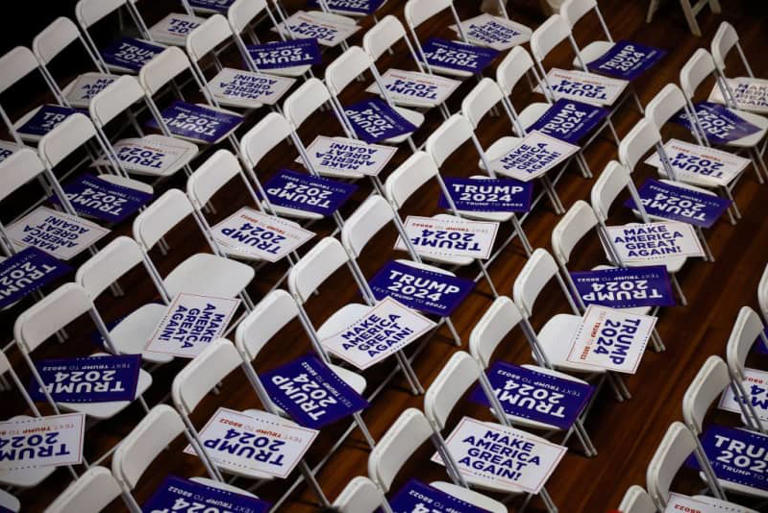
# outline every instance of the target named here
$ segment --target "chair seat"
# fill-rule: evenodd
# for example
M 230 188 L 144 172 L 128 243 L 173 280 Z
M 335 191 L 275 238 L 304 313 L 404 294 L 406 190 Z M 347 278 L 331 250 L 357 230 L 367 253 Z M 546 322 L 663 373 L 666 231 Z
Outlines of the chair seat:
M 401 107 L 395 106 L 394 110 L 416 127 L 421 127 L 426 117 L 421 112 Z M 398 144 L 406 140 L 413 132 L 409 132 L 392 138 L 386 139 L 383 142 L 387 143 Z
M 496 222 L 507 222 L 513 217 L 514 212 L 473 211 L 458 210 L 461 217 L 473 220 Z M 490 178 L 490 177 L 483 175 L 473 175 L 469 179 L 486 180 Z
M 245 490 L 229 484 L 222 482 L 217 481 L 206 477 L 196 476 L 198 477 L 191 477 L 189 480 L 207 486 L 218 489 L 238 494 L 253 498 L 257 498 L 259 497 Z
M 100 179 L 112 184 L 132 189 L 149 194 L 153 194 L 154 190 L 152 186 L 143 182 L 133 179 L 117 175 L 109 174 L 102 174 L 98 175 Z
M 522 126 L 527 128 L 526 130 L 537 121 L 543 115 L 548 111 L 551 105 L 545 102 L 536 102 L 528 105 L 520 112 L 518 118 Z
M 642 307 L 621 308 L 620 310 L 633 314 L 638 315 L 648 315 L 653 308 L 649 306 L 640 306 Z M 615 269 L 615 266 L 607 265 L 598 265 L 591 270 L 598 270 Z
M 0 470 L 0 483 L 6 486 L 22 488 L 34 488 L 42 482 L 56 470 L 56 466 L 46 466 L 40 467 L 25 468 L 11 471 L 7 470 Z M 7 420 L 18 420 L 30 419 L 34 418 L 26 415 L 22 415 L 13 417 Z
M 283 216 L 290 217 L 307 220 L 319 220 L 325 217 L 321 214 L 317 213 L 288 207 L 279 206 L 272 203 L 271 207 L 275 212 L 278 216 L 283 217 Z
M 604 370 L 593 366 L 588 366 L 577 363 L 571 362 L 567 360 L 570 348 L 570 341 L 578 329 L 581 323 L 581 316 L 569 314 L 557 314 L 547 321 L 537 336 L 543 351 L 554 367 L 568 371 L 587 373 L 604 373 Z
M 230 298 L 238 295 L 248 284 L 253 279 L 255 272 L 252 266 L 208 253 L 198 253 L 186 259 L 167 275 L 163 281 L 169 295 L 173 297 L 182 292 L 209 296 Z
M 768 118 L 757 114 L 745 111 L 729 109 L 740 117 L 759 128 L 757 132 L 742 138 L 727 143 L 726 146 L 729 146 L 741 148 L 750 148 L 758 145 L 763 139 L 765 137 L 768 130 Z
M 699 501 L 716 507 L 725 511 L 732 511 L 735 505 L 734 503 L 722 500 L 712 497 L 701 495 L 696 495 L 691 498 Z M 738 509 L 739 513 L 759 513 L 755 510 L 753 510 L 740 505 L 738 505 Z
M 436 273 L 456 277 L 455 273 L 453 273 L 444 269 L 421 262 L 421 263 L 406 259 L 397 259 L 396 262 L 418 269 L 427 270 Z
M 507 513 L 508 509 L 504 504 L 480 493 L 449 482 L 440 481 L 430 482 L 430 485 L 453 497 L 493 513 Z M 469 476 L 464 475 L 465 479 L 469 482 Z
M 130 162 L 122 162 L 123 166 L 128 173 L 142 176 L 163 177 L 171 176 L 189 163 L 198 153 L 198 149 L 197 145 L 190 141 L 158 134 L 151 134 L 140 138 L 141 142 L 151 146 L 165 144 L 171 145 L 177 147 L 183 147 L 184 151 L 177 161 L 163 170 L 155 170 L 154 168 L 138 167 L 133 167 Z
M 432 72 L 450 77 L 469 78 L 474 74 L 472 72 L 454 69 L 435 65 L 429 64 Z
M 128 315 L 113 328 L 110 332 L 111 339 L 117 350 L 126 354 L 140 354 L 144 360 L 154 363 L 167 363 L 173 360 L 173 356 L 168 354 L 144 351 L 145 346 L 167 309 L 166 305 L 155 303 L 150 303 L 142 306 Z
M 356 303 L 351 303 L 342 307 L 332 314 L 317 330 L 318 339 L 322 340 L 338 333 L 348 327 L 370 311 L 372 307 L 364 304 Z
M 580 50 L 580 53 L 584 63 L 588 65 L 591 62 L 599 58 L 611 49 L 616 43 L 601 40 L 597 40 L 590 43 Z M 579 61 L 578 57 L 574 57 L 572 65 L 573 65 L 574 69 L 583 69 Z

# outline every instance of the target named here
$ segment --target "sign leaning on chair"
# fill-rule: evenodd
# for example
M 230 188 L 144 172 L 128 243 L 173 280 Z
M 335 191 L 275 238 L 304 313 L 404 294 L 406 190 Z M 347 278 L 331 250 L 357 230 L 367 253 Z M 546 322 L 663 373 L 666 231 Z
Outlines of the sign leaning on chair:
M 0 474 L 0 480 L 5 473 L 40 467 L 79 464 L 82 460 L 83 440 L 86 414 L 82 413 L 72 413 L 35 418 L 21 417 L 0 423 Z
M 674 306 L 676 302 L 673 294 L 666 267 L 662 265 L 624 268 L 611 268 L 587 271 L 577 271 L 569 273 L 577 291 L 585 305 L 595 304 L 615 308 L 629 308 L 657 306 Z
M 725 198 L 669 183 L 648 178 L 638 190 L 641 202 L 644 208 L 649 215 L 702 227 L 709 228 L 725 213 L 732 203 L 730 199 Z M 634 200 L 630 197 L 623 205 L 632 209 L 636 208 Z
M 0 309 L 5 307 L 21 299 L 35 290 L 70 272 L 73 268 L 35 247 L 28 247 L 0 262 Z
M 506 50 L 529 41 L 532 32 L 530 28 L 524 25 L 502 17 L 484 13 L 472 18 L 461 22 L 460 26 L 469 43 L 485 46 L 500 51 Z M 457 25 L 450 25 L 450 29 L 458 33 Z
M 518 146 L 514 148 L 502 157 L 490 162 L 491 169 L 497 173 L 522 181 L 527 182 L 544 175 L 548 171 L 564 161 L 579 150 L 579 147 L 537 131 L 532 131 L 525 136 Z
M 750 160 L 721 150 L 698 145 L 675 139 L 670 139 L 664 146 L 664 151 L 669 157 L 669 163 L 678 179 L 695 183 L 702 183 L 709 186 L 715 185 L 726 186 L 730 183 L 750 164 Z M 657 152 L 653 152 L 645 161 L 645 163 L 663 170 L 663 165 Z
M 142 511 L 157 513 L 173 511 L 178 512 L 223 513 L 227 512 L 250 513 L 266 513 L 270 510 L 271 504 L 255 497 L 246 495 L 181 478 L 173 475 L 168 475 L 147 502 L 142 507 Z
M 662 261 L 670 257 L 703 257 L 704 252 L 693 226 L 678 222 L 654 222 L 645 224 L 633 223 L 621 226 L 608 226 L 607 231 L 612 245 L 617 251 L 621 261 L 625 263 L 644 262 L 652 263 Z
M 768 436 L 744 429 L 739 429 L 713 424 L 708 427 L 700 437 L 702 446 L 707 457 L 717 478 L 721 480 L 763 490 L 768 490 L 768 466 L 765 461 L 768 456 Z M 689 467 L 700 470 L 699 463 L 692 454 L 685 464 Z
M 743 385 L 749 397 L 749 401 L 752 405 L 759 418 L 763 420 L 768 420 L 768 372 L 750 368 L 744 369 L 744 378 Z M 718 407 L 723 410 L 735 413 L 742 414 L 741 404 L 743 404 L 744 400 L 736 397 L 732 387 L 727 387 L 723 392 Z M 761 340 L 756 343 L 762 345 Z

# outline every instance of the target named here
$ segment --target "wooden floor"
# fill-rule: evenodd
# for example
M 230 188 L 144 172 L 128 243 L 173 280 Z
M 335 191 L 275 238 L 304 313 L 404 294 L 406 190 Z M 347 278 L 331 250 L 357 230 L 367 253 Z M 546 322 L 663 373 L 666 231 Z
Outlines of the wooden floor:
M 600 513 L 616 507 L 630 484 L 645 484 L 645 468 L 670 422 L 681 419 L 681 396 L 704 360 L 712 354 L 724 355 L 725 343 L 738 311 L 743 305 L 756 306 L 756 286 L 768 258 L 768 185 L 758 185 L 751 168 L 734 193 L 744 217 L 735 227 L 723 220 L 706 233 L 717 262 L 690 261 L 679 275 L 689 306 L 668 308 L 661 313 L 658 328 L 668 350 L 662 353 L 647 352 L 637 373 L 626 380 L 634 398 L 619 404 L 607 391 L 600 394 L 586 424 L 600 455 L 586 459 L 576 441 L 546 486 L 562 513 Z M 735 25 L 757 76 L 768 77 L 768 3 L 749 0 L 723 2 L 724 14 L 720 18 L 706 11 L 699 18 L 704 36 L 698 39 L 689 34 L 677 2 L 664 3 L 651 25 L 644 23 L 647 1 L 601 0 L 600 5 L 615 39 L 629 39 L 670 50 L 667 58 L 635 86 L 644 105 L 668 82 L 677 82 L 680 68 L 697 47 L 708 46 L 721 18 Z M 355 430 L 317 475 L 327 497 L 333 500 L 353 476 L 366 475 L 369 449 Z M 423 406 L 423 396 L 412 396 L 398 374 L 362 415 L 377 440 L 405 408 Z M 141 503 L 168 473 L 189 476 L 203 473 L 196 459 L 180 453 L 180 442 L 164 453 L 143 478 L 136 493 Z M 135 405 L 113 420 L 93 426 L 87 433 L 87 456 L 91 461 L 126 436 L 143 412 Z M 240 372 L 225 380 L 220 394 L 206 398 L 193 419 L 199 428 L 219 405 L 241 408 L 260 406 Z M 348 274 L 338 273 L 308 305 L 316 327 L 338 307 L 361 298 Z M 264 372 L 311 350 L 309 342 L 297 321 L 286 328 L 257 361 L 257 369 Z M 134 272 L 120 281 L 128 296 L 116 299 L 107 293 L 97 303 L 106 318 L 115 319 L 153 298 L 146 275 Z M 415 370 L 426 387 L 456 349 L 444 327 L 415 359 Z M 453 316 L 466 350 L 469 332 L 493 299 L 486 284 L 482 282 Z M 510 295 L 513 283 L 526 258 L 516 240 L 493 264 L 490 272 L 500 293 Z M 168 240 L 173 250 L 169 257 L 157 256 L 165 273 L 182 258 L 202 249 L 205 245 L 192 223 L 185 223 Z M 35 489 L 19 492 L 24 512 L 40 512 L 68 483 L 69 475 L 61 469 Z M 46 344 L 35 356 L 87 355 L 92 350 L 87 323 L 77 322 L 70 329 L 70 341 Z M 550 248 L 550 235 L 559 218 L 542 202 L 523 224 L 534 247 Z M 411 476 L 427 481 L 446 478 L 443 468 L 428 462 L 431 450 L 424 446 L 398 476 L 395 489 Z M 379 235 L 360 259 L 368 278 L 393 255 L 394 230 Z M 567 171 L 557 187 L 566 207 L 588 196 L 594 179 L 585 180 L 575 167 Z M 598 139 L 585 153 L 595 176 L 618 152 L 609 134 Z M 234 183 L 214 199 L 217 220 L 249 201 L 241 187 Z M 156 371 L 148 399 L 152 404 L 167 397 L 173 375 L 184 365 L 179 361 Z M 294 166 L 295 150 L 287 144 L 270 153 L 258 171 L 263 180 L 282 167 Z M 466 146 L 449 159 L 444 175 L 469 176 L 477 170 L 475 153 Z M 300 132 L 306 143 L 318 134 L 339 135 L 338 125 L 328 112 L 313 116 Z M 520 365 L 532 360 L 521 333 L 517 333 L 500 348 L 497 357 Z M 533 325 L 540 327 L 550 315 L 567 310 L 566 302 L 554 290 L 537 302 Z M 313 494 L 302 483 L 279 510 L 303 513 L 317 510 Z M 253 298 L 261 298 L 287 269 L 281 263 L 259 272 L 250 289 Z M 317 463 L 344 431 L 344 422 L 323 431 L 309 453 L 309 463 Z M 438 213 L 436 186 L 405 205 L 406 214 Z M 534 27 L 543 22 L 535 1 L 510 2 L 513 17 Z M 511 130 L 507 118 L 489 118 L 478 131 L 485 146 Z M 596 239 L 580 248 L 571 269 L 588 269 L 603 258 Z M 641 118 L 629 102 L 614 118 L 621 137 Z M 1 419 L 24 412 L 14 392 L 0 392 Z M 580 43 L 599 37 L 597 19 L 590 18 L 579 25 L 575 35 Z M 13 319 L 30 303 L 26 302 L 1 316 L 3 341 L 11 341 Z M 279 481 L 258 488 L 257 494 L 274 502 L 292 481 Z M 387 362 L 365 373 L 372 391 L 393 368 Z M 450 427 L 464 413 L 488 419 L 488 413 L 465 401 L 449 423 Z M 422 143 L 443 119 L 433 111 L 416 137 Z M 517 108 L 541 99 L 523 86 L 513 96 Z M 419 31 L 449 37 L 447 16 Z M 476 14 L 478 1 L 458 0 L 456 4 L 463 19 Z M 569 67 L 570 53 L 560 46 L 548 64 Z M 361 189 L 342 212 L 346 218 L 370 191 L 361 183 Z M 469 79 L 449 102 L 452 113 L 475 82 Z M 683 474 L 678 490 L 693 493 L 702 485 Z M 390 0 L 382 10 L 402 18 L 403 1 Z M 345 101 L 362 97 L 364 85 L 355 83 Z M 642 165 L 634 177 L 637 184 L 652 174 L 652 170 Z M 333 231 L 328 222 L 313 226 L 319 238 Z M 157 188 L 185 187 L 185 179 L 179 177 Z M 403 65 L 402 51 L 380 66 Z M 545 511 L 540 499 L 534 499 L 527 512 Z M 619 208 L 612 219 L 623 223 L 631 218 Z M 371 22 L 363 21 L 364 28 L 351 39 L 357 45 Z M 394 164 L 402 162 L 410 153 L 405 147 L 398 152 Z M 15 348 L 9 352 L 18 369 L 24 368 Z M 130 234 L 130 223 L 114 229 L 114 234 Z M 245 129 L 253 125 L 265 111 L 250 117 Z M 0 215 L 6 223 L 14 214 L 5 208 Z M 323 57 L 326 65 L 338 54 L 332 50 Z M 123 504 L 113 504 L 106 511 L 123 511 Z M 517 511 L 520 502 L 511 501 L 509 511 Z M 506 238 L 510 228 L 504 227 L 499 240 Z M 709 82 L 699 95 L 709 94 Z M 683 134 L 673 129 L 665 137 Z M 30 37 L 16 42 L 29 45 Z M 718 420 L 738 422 L 726 416 Z

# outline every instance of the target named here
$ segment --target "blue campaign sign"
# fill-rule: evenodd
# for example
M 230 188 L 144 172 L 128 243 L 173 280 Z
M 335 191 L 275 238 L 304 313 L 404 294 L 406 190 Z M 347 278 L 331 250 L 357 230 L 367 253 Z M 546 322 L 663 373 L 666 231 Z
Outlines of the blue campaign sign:
M 0 262 L 0 308 L 3 308 L 21 299 L 35 290 L 70 272 L 72 268 L 59 260 L 35 247 L 28 247 Z
M 708 102 L 701 102 L 694 105 L 696 114 L 708 140 L 715 144 L 723 144 L 743 138 L 759 131 L 759 127 L 747 121 L 731 111 L 724 105 Z M 685 110 L 681 110 L 671 120 L 691 130 L 691 125 Z
M 205 9 L 226 13 L 228 9 L 236 0 L 189 0 L 189 4 L 192 8 Z
M 608 109 L 594 105 L 566 99 L 559 99 L 533 124 L 526 129 L 529 132 L 535 130 L 572 144 L 577 144 L 594 130 L 609 114 Z
M 319 64 L 321 61 L 321 55 L 318 43 L 316 38 L 308 38 L 254 45 L 247 46 L 248 51 L 256 66 L 260 70 L 278 69 L 282 68 L 298 66 Z
M 351 415 L 369 406 L 368 402 L 346 383 L 331 369 L 315 355 L 305 355 L 272 371 L 262 374 L 261 379 L 271 399 L 302 426 L 317 429 Z
M 571 277 L 585 305 L 595 304 L 615 308 L 630 308 L 650 306 L 674 306 L 676 302 L 671 287 L 666 266 L 646 266 L 627 268 L 613 268 L 589 271 L 570 272 Z
M 704 451 L 718 479 L 764 490 L 768 490 L 768 466 L 765 461 L 768 454 L 768 436 L 743 429 L 739 429 L 717 425 L 710 425 L 700 437 Z M 700 470 L 700 466 L 692 454 L 687 461 L 687 466 Z
M 608 51 L 597 59 L 587 64 L 587 68 L 592 72 L 599 73 L 620 79 L 633 80 L 655 65 L 667 54 L 666 50 L 656 48 L 625 40 L 619 40 Z
M 732 203 L 730 199 L 708 194 L 648 178 L 638 190 L 641 202 L 649 215 L 686 223 L 707 228 L 711 227 L 727 210 Z M 628 208 L 636 208 L 634 200 L 630 198 L 623 205 Z
M 134 213 L 152 200 L 152 194 L 109 182 L 98 177 L 88 174 L 84 174 L 67 183 L 63 188 L 68 199 L 78 214 L 92 217 L 112 223 L 118 223 Z M 55 195 L 50 198 L 52 202 L 59 203 L 58 199 Z
M 330 216 L 342 206 L 354 193 L 358 189 L 357 185 L 295 172 L 290 170 L 282 169 L 263 185 L 270 202 L 276 205 L 321 214 L 325 216 Z
M 562 429 L 568 429 L 578 417 L 594 392 L 594 387 L 588 384 L 561 378 L 497 360 L 486 373 L 494 392 L 506 413 L 512 415 L 556 426 Z M 484 405 L 491 406 L 481 387 L 477 385 L 469 397 L 471 401 Z
M 424 56 L 429 65 L 475 73 L 479 73 L 488 66 L 497 57 L 500 52 L 491 48 L 481 47 L 462 42 L 458 42 L 432 37 L 422 47 Z
M 438 489 L 421 482 L 415 479 L 411 479 L 401 488 L 389 502 L 393 513 L 488 513 L 487 510 L 478 507 L 461 500 Z
M 333 11 L 366 14 L 370 14 L 377 10 L 386 0 L 324 0 L 329 10 Z M 309 0 L 308 6 L 315 8 L 320 7 L 318 0 Z
M 448 191 L 455 205 L 458 210 L 489 212 L 526 212 L 530 210 L 532 201 L 533 182 L 522 182 L 511 178 L 491 179 L 469 179 L 448 177 L 444 179 Z M 442 191 L 439 198 L 439 208 L 450 208 L 449 203 Z
M 245 495 L 195 482 L 172 475 L 168 475 L 151 497 L 142 507 L 143 513 L 166 513 L 170 512 L 187 513 L 228 513 L 232 512 L 243 513 L 266 513 L 270 510 L 271 504 L 255 497 Z
M 132 401 L 135 397 L 141 363 L 141 355 L 129 355 L 113 356 L 101 356 L 38 360 L 35 365 L 50 395 L 56 402 L 86 403 L 116 401 Z M 29 387 L 30 396 L 37 401 L 46 401 L 45 394 L 33 377 Z
M 373 143 L 394 137 L 413 132 L 418 128 L 402 116 L 385 101 L 380 98 L 366 100 L 344 107 L 345 113 L 357 135 L 368 143 Z
M 172 134 L 184 138 L 212 144 L 219 141 L 237 127 L 243 120 L 243 116 L 220 111 L 209 107 L 192 104 L 175 99 L 172 104 L 161 113 L 163 120 Z M 152 119 L 147 123 L 148 127 L 159 129 L 156 120 Z
M 380 300 L 388 296 L 413 309 L 441 316 L 449 316 L 469 294 L 473 289 L 475 285 L 474 281 L 411 266 L 395 261 L 390 261 L 368 282 L 376 299 Z
M 33 116 L 18 128 L 18 132 L 38 136 L 43 136 L 52 130 L 68 117 L 78 111 L 75 109 L 58 105 L 46 104 L 41 107 Z
M 121 67 L 137 72 L 148 62 L 154 57 L 165 49 L 163 46 L 134 38 L 128 37 L 124 37 L 117 40 L 101 51 L 101 54 L 105 62 L 110 65 Z

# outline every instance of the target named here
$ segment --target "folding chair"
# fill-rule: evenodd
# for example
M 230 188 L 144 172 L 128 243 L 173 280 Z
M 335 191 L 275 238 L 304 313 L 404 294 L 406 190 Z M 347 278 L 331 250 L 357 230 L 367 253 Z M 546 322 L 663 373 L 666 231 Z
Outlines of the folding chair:
M 383 507 L 386 512 L 388 506 L 387 499 L 381 491 L 368 477 L 362 476 L 357 476 L 351 480 L 339 494 L 333 503 L 333 507 L 337 509 L 340 513 L 374 513 Z
M 99 513 L 106 510 L 109 505 L 118 498 L 122 500 L 120 487 L 109 469 L 101 466 L 92 466 L 70 485 L 45 509 L 43 513 L 67 513 L 76 511 L 80 513 Z
M 710 50 L 717 69 L 722 79 L 726 81 L 724 85 L 728 86 L 725 72 L 726 66 L 726 62 L 731 51 L 735 48 L 743 66 L 749 77 L 754 79 L 755 76 L 743 50 L 739 42 L 739 36 L 735 28 L 728 21 L 722 21 L 710 44 Z
M 691 6 L 691 0 L 680 0 L 680 4 L 686 19 L 689 29 L 694 36 L 700 37 L 702 34 L 695 16 L 708 5 L 713 13 L 718 14 L 722 11 L 718 0 L 698 0 Z M 660 5 L 660 0 L 651 0 L 646 17 L 646 23 L 651 23 L 653 16 Z
M 628 488 L 619 506 L 619 511 L 626 513 L 658 513 L 656 506 L 650 496 L 642 486 L 634 485 Z
M 765 434 L 768 430 L 757 412 L 751 399 L 751 395 L 743 384 L 748 382 L 745 374 L 747 357 L 755 342 L 768 348 L 768 338 L 765 333 L 765 329 L 759 315 L 750 306 L 744 306 L 740 310 L 726 345 L 726 355 L 728 368 L 737 398 L 742 405 L 746 402 L 748 415 L 743 416 L 745 423 Z

